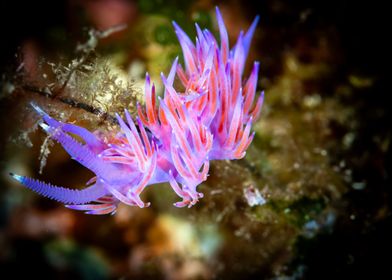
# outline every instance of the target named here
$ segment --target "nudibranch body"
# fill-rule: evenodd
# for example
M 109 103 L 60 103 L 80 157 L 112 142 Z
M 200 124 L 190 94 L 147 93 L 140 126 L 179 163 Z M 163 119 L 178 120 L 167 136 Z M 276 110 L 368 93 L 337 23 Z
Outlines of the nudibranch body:
M 89 181 L 86 188 L 81 190 L 59 187 L 26 177 L 12 174 L 15 179 L 28 188 L 42 195 L 66 204 L 68 208 L 85 211 L 89 214 L 103 214 L 114 213 L 120 202 L 133 206 L 146 207 L 151 204 L 142 201 L 140 196 L 146 186 L 167 181 L 182 201 L 174 203 L 176 207 L 192 206 L 204 195 L 196 190 L 198 185 L 207 179 L 210 160 L 240 159 L 245 156 L 246 150 L 252 141 L 254 135 L 251 131 L 252 122 L 258 118 L 263 100 L 262 92 L 255 102 L 259 63 L 255 62 L 248 80 L 243 81 L 243 72 L 252 37 L 258 21 L 257 16 L 246 33 L 241 32 L 234 47 L 230 51 L 227 31 L 218 7 L 216 13 L 220 36 L 220 45 L 209 30 L 201 30 L 196 23 L 197 36 L 195 45 L 179 26 L 173 22 L 174 28 L 182 48 L 185 64 L 185 70 L 175 60 L 167 77 L 161 74 L 164 89 L 163 98 L 158 97 L 158 105 L 154 86 L 147 73 L 145 81 L 145 108 L 139 105 L 136 120 L 132 118 L 126 109 L 123 117 L 116 116 L 120 129 L 116 136 L 106 140 L 82 127 L 72 124 L 60 122 L 51 117 L 35 104 L 31 105 L 42 117 L 41 127 L 67 151 L 72 158 L 93 172 L 97 175 Z M 185 89 L 181 92 L 174 87 L 174 80 L 177 76 Z M 78 142 L 72 135 L 78 135 L 84 143 Z

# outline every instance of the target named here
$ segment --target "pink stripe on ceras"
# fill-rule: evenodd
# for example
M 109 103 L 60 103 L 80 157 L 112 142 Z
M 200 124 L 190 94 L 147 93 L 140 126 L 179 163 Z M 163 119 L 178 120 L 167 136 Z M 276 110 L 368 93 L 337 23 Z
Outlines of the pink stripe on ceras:
M 258 118 L 263 104 L 264 98 L 264 91 L 262 91 L 258 99 L 254 109 L 253 110 L 250 114 L 252 115 L 253 119 L 257 119 Z
M 167 103 L 170 110 L 174 115 L 175 113 L 175 108 L 179 114 L 180 118 L 183 120 L 185 119 L 185 115 L 182 108 L 182 102 L 179 97 L 177 93 L 173 87 L 169 84 L 168 85 L 167 81 L 162 73 L 161 77 L 166 89 L 166 93 L 168 94 L 170 98 L 166 98 Z M 182 125 L 179 121 L 178 124 L 178 125 Z
M 186 108 L 184 104 L 183 106 L 183 110 L 185 114 L 185 120 L 188 127 L 190 131 L 191 132 L 193 145 L 195 146 L 197 152 L 200 153 L 202 150 L 202 143 L 200 135 L 198 131 L 197 126 L 198 124 L 200 127 L 200 123 L 199 123 L 194 120 L 194 117 L 191 117 L 190 113 Z
M 202 69 L 203 69 L 205 64 L 205 61 L 203 52 L 204 52 L 200 42 L 198 38 L 196 38 L 196 63 L 197 63 L 199 67 L 197 68 Z
M 256 90 L 258 73 L 259 67 L 259 63 L 255 62 L 250 76 L 244 88 L 244 95 L 245 99 L 244 104 L 244 114 L 247 115 L 253 103 L 255 95 Z
M 144 175 L 142 179 L 139 183 L 138 185 L 133 192 L 134 194 L 139 195 L 144 189 L 147 185 L 151 179 L 153 177 L 156 166 L 157 160 L 157 154 L 155 148 L 155 146 L 152 150 L 152 156 L 151 161 L 147 170 L 146 170 Z
M 185 165 L 189 168 L 191 177 L 190 175 L 189 179 L 197 180 L 199 176 L 198 169 L 195 162 L 196 159 L 189 158 L 185 155 L 181 156 L 179 152 L 178 154 L 183 161 L 184 161 Z
M 228 119 L 229 97 L 229 93 L 227 77 L 225 71 L 223 67 L 223 65 L 221 65 L 219 69 L 218 76 L 219 80 L 220 96 L 220 117 L 218 129 L 218 133 L 219 133 L 226 130 Z
M 175 102 L 170 97 L 166 96 L 165 100 L 166 108 L 169 110 L 170 114 L 170 116 L 167 115 L 165 115 L 169 122 L 169 123 L 174 122 L 179 129 L 180 131 L 184 130 L 184 124 L 182 120 L 181 122 L 181 118 L 180 115 L 176 109 L 176 105 L 174 105 Z M 170 117 L 171 116 L 172 116 L 172 118 Z M 183 113 L 182 114 L 183 116 Z
M 168 121 L 165 115 L 165 113 L 161 105 L 158 110 L 160 125 L 161 123 L 161 128 L 166 127 L 168 127 Z M 159 101 L 162 102 L 162 100 Z
M 116 209 L 116 207 L 115 205 L 111 205 L 100 209 L 84 212 L 87 214 L 98 215 L 103 215 L 113 213 L 113 215 Z
M 145 160 L 141 149 L 134 135 L 119 115 L 117 115 L 117 118 L 119 122 L 121 128 L 125 134 L 129 142 L 129 146 L 133 151 L 134 152 L 139 164 L 139 168 L 142 170 L 144 170 L 144 168 Z
M 169 182 L 175 192 L 178 196 L 183 197 L 184 193 L 180 187 L 179 186 L 176 180 L 175 180 L 171 170 L 169 170 Z
M 210 165 L 208 158 L 204 163 L 203 168 L 201 173 L 201 177 L 203 180 L 203 181 L 207 179 L 207 177 Z
M 212 117 L 215 116 L 216 112 L 218 108 L 218 102 L 219 93 L 217 76 L 215 70 L 216 69 L 212 69 L 210 79 L 209 93 L 211 108 L 211 113 Z
M 242 42 L 242 32 L 241 32 L 234 50 L 234 55 L 232 67 L 233 78 L 232 91 L 232 98 L 231 102 L 234 103 L 237 98 L 238 93 L 239 95 L 239 90 L 241 86 L 242 78 L 242 73 L 244 65 L 244 52 Z
M 205 94 L 203 95 L 199 98 L 196 100 L 194 108 L 196 111 L 197 112 L 202 112 L 206 105 L 208 98 L 207 94 Z
M 179 152 L 174 143 L 171 146 L 171 155 L 174 165 L 176 168 L 176 169 L 183 178 L 188 178 L 190 177 L 190 173 L 185 168 L 181 161 L 180 157 L 179 156 Z
M 111 196 L 103 196 L 96 200 L 96 202 L 101 203 L 115 203 L 115 201 L 113 197 Z
M 157 123 L 157 119 L 155 105 L 156 96 L 155 93 L 155 85 L 153 84 L 150 91 L 149 95 L 149 99 L 147 100 L 146 107 L 146 111 L 148 118 L 150 124 L 154 125 Z
M 204 145 L 204 155 L 208 157 L 208 153 L 209 153 L 212 147 L 213 143 L 213 137 L 211 133 L 206 129 L 205 128 Z
M 155 126 L 157 121 L 157 118 L 155 106 L 155 102 L 156 98 L 155 93 L 155 85 L 153 84 L 151 85 L 150 77 L 148 73 L 146 73 L 145 86 L 145 91 L 146 113 L 146 118 L 143 113 L 142 115 L 142 109 L 141 111 L 139 104 L 137 107 L 139 116 L 144 124 L 147 125 L 151 126 Z
M 128 205 L 133 206 L 138 205 L 135 202 L 124 195 L 113 187 L 109 185 L 108 184 L 107 188 L 115 197 L 123 203 Z
M 234 155 L 238 156 L 243 153 L 245 149 L 248 142 L 249 136 L 250 131 L 252 123 L 252 116 L 246 125 L 244 130 L 242 134 L 242 137 L 235 149 L 234 151 Z
M 141 107 L 139 103 L 137 103 L 137 112 L 139 117 L 144 125 L 151 127 L 151 125 L 147 119 L 146 115 L 143 113 L 143 109 Z
M 98 157 L 100 157 L 104 158 L 108 156 L 119 155 L 132 159 L 136 156 L 135 155 L 131 147 L 128 142 L 125 146 L 121 146 L 113 144 L 109 144 L 110 149 L 107 149 L 99 154 Z
M 164 110 L 165 116 L 168 120 L 171 125 L 172 129 L 173 132 L 178 142 L 178 143 L 184 151 L 188 157 L 191 157 L 191 153 L 188 141 L 186 139 L 186 134 L 183 129 L 182 129 L 178 123 L 176 118 L 175 117 L 166 105 L 166 102 L 161 102 L 161 108 Z
M 135 125 L 133 120 L 128 111 L 129 110 L 125 110 L 125 116 L 130 127 L 135 140 L 136 140 L 137 144 L 137 145 L 135 148 L 139 151 L 141 155 L 143 160 L 145 161 L 147 160 L 146 153 L 145 153 L 141 138 L 140 139 L 140 135 Z
M 108 156 L 101 158 L 106 161 L 110 161 L 112 163 L 118 163 L 130 165 L 134 165 L 135 163 L 134 159 L 121 156 Z
M 179 64 L 177 67 L 177 74 L 180 80 L 184 87 L 186 87 L 188 84 L 188 80 L 184 71 L 181 65 Z
M 239 94 L 236 102 L 232 117 L 232 121 L 231 121 L 228 133 L 229 133 L 228 137 L 225 143 L 225 146 L 230 147 L 233 145 L 236 137 L 237 132 L 239 128 L 240 122 L 242 119 L 242 94 Z
M 124 147 L 129 147 L 133 152 L 142 169 L 144 168 L 144 164 L 145 160 L 143 154 L 143 152 L 134 134 L 130 128 L 125 123 L 121 117 L 117 115 L 121 128 L 124 132 L 126 136 L 129 144 Z M 121 153 L 123 149 L 125 153 L 125 149 L 121 147 L 117 147 L 116 150 L 120 153 Z M 116 147 L 115 145 L 111 145 L 112 147 Z

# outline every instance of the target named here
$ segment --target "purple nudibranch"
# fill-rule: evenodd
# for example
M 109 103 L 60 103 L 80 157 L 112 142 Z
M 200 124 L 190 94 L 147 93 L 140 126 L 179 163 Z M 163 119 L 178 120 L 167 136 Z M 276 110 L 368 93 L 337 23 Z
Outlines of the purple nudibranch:
M 208 29 L 203 30 L 196 24 L 197 36 L 195 45 L 174 21 L 173 25 L 183 51 L 185 69 L 179 64 L 176 58 L 167 77 L 161 74 L 164 90 L 163 98 L 158 97 L 159 103 L 156 107 L 155 87 L 147 72 L 145 82 L 145 109 L 138 105 L 138 115 L 134 121 L 126 109 L 123 118 L 116 114 L 120 129 L 117 134 L 103 137 L 77 125 L 61 122 L 51 117 L 35 104 L 31 105 L 42 118 L 40 125 L 52 138 L 59 142 L 72 158 L 95 173 L 95 177 L 88 181 L 86 189 L 69 189 L 49 184 L 30 178 L 10 173 L 13 178 L 25 186 L 41 195 L 64 203 L 68 208 L 85 211 L 89 214 L 113 214 L 120 202 L 133 206 L 148 207 L 150 203 L 141 201 L 140 195 L 147 186 L 158 183 L 167 182 L 182 200 L 173 204 L 178 207 L 193 206 L 204 195 L 197 191 L 197 186 L 207 179 L 210 160 L 229 160 L 242 158 L 253 139 L 252 124 L 259 116 L 264 96 L 263 92 L 256 98 L 259 63 L 254 62 L 249 78 L 243 81 L 243 72 L 251 41 L 258 21 L 257 16 L 246 33 L 241 32 L 234 47 L 230 50 L 227 31 L 218 7 L 216 13 L 220 36 L 220 45 Z M 173 85 L 176 75 L 186 89 L 181 93 Z M 79 136 L 84 143 L 77 141 L 71 134 Z

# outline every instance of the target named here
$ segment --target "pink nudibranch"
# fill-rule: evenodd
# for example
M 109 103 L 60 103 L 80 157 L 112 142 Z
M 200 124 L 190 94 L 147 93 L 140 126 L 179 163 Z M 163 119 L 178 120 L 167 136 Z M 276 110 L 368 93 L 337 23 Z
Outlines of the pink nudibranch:
M 146 186 L 167 181 L 182 200 L 173 204 L 178 207 L 193 206 L 204 195 L 197 191 L 197 186 L 207 179 L 210 164 L 210 160 L 229 160 L 243 158 L 255 134 L 251 132 L 252 124 L 259 116 L 264 96 L 262 91 L 255 102 L 259 66 L 259 62 L 254 62 L 249 78 L 243 82 L 243 72 L 251 41 L 258 21 L 257 16 L 246 33 L 241 32 L 234 47 L 230 50 L 227 31 L 218 7 L 216 13 L 220 36 L 220 46 L 210 31 L 202 29 L 196 24 L 197 36 L 195 45 L 180 27 L 173 21 L 174 28 L 182 48 L 185 64 L 185 70 L 178 63 L 178 58 L 174 61 L 168 76 L 161 75 L 165 94 L 156 107 L 155 87 L 147 73 L 145 81 L 145 109 L 138 105 L 138 115 L 135 121 L 125 109 L 124 119 L 116 115 L 120 129 L 116 136 L 108 141 L 82 127 L 72 124 L 60 122 L 51 117 L 36 105 L 31 104 L 42 117 L 41 127 L 67 151 L 74 160 L 94 172 L 96 176 L 88 182 L 88 187 L 82 190 L 59 187 L 30 178 L 10 173 L 12 177 L 28 188 L 42 195 L 66 204 L 68 208 L 85 211 L 89 214 L 113 214 L 120 202 L 133 206 L 146 207 L 151 204 L 142 201 L 140 196 Z M 176 74 L 186 91 L 178 92 L 173 84 Z M 84 143 L 77 142 L 70 134 L 78 135 Z

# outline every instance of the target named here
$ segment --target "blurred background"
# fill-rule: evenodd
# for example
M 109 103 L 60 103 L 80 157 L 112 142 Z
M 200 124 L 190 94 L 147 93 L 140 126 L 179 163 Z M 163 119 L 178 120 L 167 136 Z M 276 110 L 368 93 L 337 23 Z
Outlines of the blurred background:
M 0 2 L 2 34 L 0 71 L 1 75 L 0 111 L 1 125 L 0 152 L 0 273 L 14 277 L 37 276 L 46 279 L 313 279 L 349 278 L 366 279 L 391 275 L 389 255 L 392 249 L 390 155 L 391 129 L 387 98 L 390 88 L 386 80 L 386 69 L 391 48 L 387 44 L 387 9 L 375 1 L 364 3 L 356 1 L 257 1 L 101 0 L 15 1 Z M 114 216 L 92 216 L 66 209 L 63 205 L 39 196 L 9 179 L 10 171 L 68 187 L 81 188 L 92 174 L 74 162 L 61 147 L 50 140 L 37 126 L 39 119 L 28 105 L 32 100 L 58 119 L 76 123 L 92 130 L 110 131 L 116 129 L 112 121 L 113 114 L 127 108 L 134 112 L 136 101 L 143 102 L 144 75 L 147 70 L 160 89 L 159 72 L 167 73 L 173 59 L 181 52 L 170 21 L 175 20 L 193 40 L 196 34 L 193 22 L 216 33 L 215 6 L 220 8 L 233 46 L 240 30 L 246 30 L 256 15 L 261 15 L 247 62 L 247 74 L 254 60 L 261 62 L 258 90 L 265 90 L 265 100 L 260 120 L 254 125 L 256 135 L 245 159 L 212 163 L 209 179 L 198 188 L 205 197 L 192 209 L 178 209 L 172 206 L 175 196 L 167 185 L 157 185 L 147 189 L 143 198 L 153 203 L 150 208 L 142 209 L 122 205 Z

